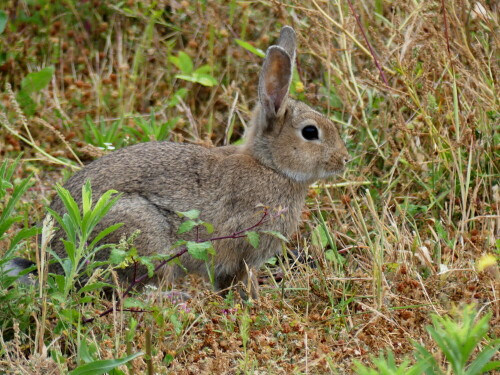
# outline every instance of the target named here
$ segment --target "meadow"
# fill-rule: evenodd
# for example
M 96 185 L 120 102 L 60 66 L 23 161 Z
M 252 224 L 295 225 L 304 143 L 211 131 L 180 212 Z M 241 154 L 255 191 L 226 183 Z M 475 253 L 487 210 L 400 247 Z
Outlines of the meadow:
M 205 0 L 199 1 L 3 0 L 0 13 L 0 266 L 15 255 L 36 261 L 41 281 L 31 286 L 18 285 L 13 278 L 0 273 L 0 373 L 13 374 L 406 374 L 479 374 L 500 371 L 500 321 L 500 100 L 500 7 L 495 1 L 309 0 Z M 297 234 L 283 242 L 282 252 L 258 271 L 261 298 L 244 302 L 235 292 L 222 299 L 207 282 L 189 275 L 176 287 L 193 297 L 180 303 L 167 298 L 154 287 L 129 294 L 122 305 L 117 300 L 128 287 L 117 280 L 113 269 L 134 258 L 132 238 L 120 245 L 124 257 L 110 262 L 106 271 L 97 269 L 83 292 L 75 289 L 75 278 L 48 275 L 45 267 L 51 256 L 46 242 L 60 222 L 45 219 L 55 188 L 85 164 L 118 148 L 158 139 L 215 146 L 241 143 L 257 98 L 258 76 L 266 48 L 277 40 L 281 26 L 290 24 L 297 33 L 297 59 L 290 94 L 331 118 L 339 127 L 352 159 L 341 176 L 311 185 Z M 101 295 L 104 282 L 115 285 L 115 296 L 110 299 Z M 88 244 L 83 240 L 76 246 L 85 253 Z M 105 214 L 94 207 L 96 217 Z M 72 224 L 77 232 L 82 222 Z

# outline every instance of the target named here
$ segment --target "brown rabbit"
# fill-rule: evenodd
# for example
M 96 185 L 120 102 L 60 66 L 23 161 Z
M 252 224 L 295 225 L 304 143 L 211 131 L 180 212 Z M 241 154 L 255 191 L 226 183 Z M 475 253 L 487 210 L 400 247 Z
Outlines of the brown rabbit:
M 318 179 L 330 177 L 342 171 L 348 159 L 348 153 L 335 125 L 327 118 L 303 103 L 289 98 L 288 94 L 292 76 L 296 45 L 295 33 L 291 27 L 284 27 L 281 31 L 279 43 L 270 47 L 267 51 L 260 76 L 258 90 L 259 101 L 254 111 L 250 129 L 242 146 L 208 148 L 198 145 L 163 142 L 151 142 L 134 145 L 114 152 L 91 163 L 69 179 L 65 186 L 80 204 L 81 186 L 90 179 L 95 197 L 110 189 L 119 190 L 123 195 L 98 226 L 95 233 L 117 222 L 125 223 L 120 229 L 107 237 L 104 242 L 115 243 L 137 230 L 141 231 L 134 244 L 142 255 L 171 252 L 169 247 L 180 238 L 176 231 L 182 220 L 175 212 L 196 209 L 201 212 L 200 218 L 214 225 L 215 232 L 212 236 L 228 235 L 254 225 L 261 216 L 262 209 L 259 205 L 287 210 L 278 218 L 268 221 L 259 229 L 279 231 L 287 237 L 296 230 L 309 185 Z M 256 283 L 248 274 L 248 270 L 259 267 L 280 249 L 280 240 L 270 235 L 261 235 L 258 248 L 252 247 L 245 238 L 214 241 L 216 251 L 214 273 L 216 290 L 223 290 L 240 281 L 252 286 L 251 295 L 257 297 Z M 188 272 L 208 276 L 205 263 L 186 254 L 181 257 L 182 264 Z M 154 277 L 172 282 L 186 271 L 177 265 L 170 265 Z M 62 232 L 58 232 L 51 244 L 56 253 L 64 254 L 61 240 Z M 57 197 L 50 207 L 59 213 L 63 213 L 63 205 Z M 97 258 L 104 259 L 108 254 L 98 254 Z M 130 270 L 124 272 L 124 277 L 131 277 Z

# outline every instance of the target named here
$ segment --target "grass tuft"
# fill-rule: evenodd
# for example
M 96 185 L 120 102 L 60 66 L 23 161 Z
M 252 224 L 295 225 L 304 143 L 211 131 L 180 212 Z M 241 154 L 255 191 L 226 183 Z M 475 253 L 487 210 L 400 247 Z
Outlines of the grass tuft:
M 12 288 L 13 279 L 0 274 L 0 373 L 60 374 L 88 366 L 115 366 L 124 373 L 282 373 L 352 374 L 354 359 L 379 374 L 381 366 L 404 371 L 417 365 L 419 358 L 412 356 L 417 341 L 420 355 L 432 355 L 441 371 L 458 371 L 442 346 L 462 330 L 448 316 L 460 307 L 473 328 L 482 321 L 482 333 L 464 341 L 476 348 L 468 358 L 484 358 L 499 336 L 500 176 L 499 5 L 486 1 L 325 1 L 321 0 L 257 1 L 78 1 L 24 2 L 9 0 L 0 15 L 0 96 L 0 266 L 14 255 L 32 258 L 42 278 L 54 283 Z M 83 297 L 70 291 L 63 280 L 46 274 L 45 246 L 35 239 L 56 185 L 85 163 L 112 150 L 152 139 L 218 145 L 240 143 L 256 99 L 258 75 L 264 50 L 277 39 L 281 25 L 293 25 L 298 37 L 297 68 L 290 93 L 329 116 L 341 129 L 352 159 L 347 171 L 335 181 L 320 182 L 310 188 L 301 226 L 279 257 L 270 260 L 258 274 L 262 298 L 245 305 L 233 291 L 223 300 L 199 279 L 190 276 L 178 287 L 194 297 L 188 302 L 171 301 L 158 290 L 132 295 L 124 312 L 92 287 Z M 114 312 L 84 325 L 81 319 L 107 310 Z M 472 320 L 472 309 L 464 306 L 474 303 L 478 312 Z M 41 231 L 47 235 L 50 225 L 46 221 Z M 381 351 L 392 353 L 371 361 Z M 247 240 L 258 241 L 253 233 Z

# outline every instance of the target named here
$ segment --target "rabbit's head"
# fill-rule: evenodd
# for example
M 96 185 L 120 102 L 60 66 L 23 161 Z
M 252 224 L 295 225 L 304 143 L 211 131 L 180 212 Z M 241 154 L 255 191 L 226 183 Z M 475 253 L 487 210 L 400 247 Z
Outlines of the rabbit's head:
M 249 153 L 261 163 L 295 181 L 303 183 L 309 183 L 319 179 L 329 177 L 343 170 L 349 156 L 335 124 L 323 115 L 301 102 L 289 98 L 288 93 L 292 78 L 295 56 L 296 42 L 294 29 L 285 26 L 281 31 L 279 43 L 270 47 L 267 51 L 259 81 L 259 103 L 254 111 L 252 123 L 244 148 Z

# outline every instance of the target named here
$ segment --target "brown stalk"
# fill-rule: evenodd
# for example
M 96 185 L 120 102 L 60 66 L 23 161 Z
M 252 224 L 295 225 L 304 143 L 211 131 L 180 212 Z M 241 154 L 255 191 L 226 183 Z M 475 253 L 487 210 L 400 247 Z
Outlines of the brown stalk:
M 348 4 L 351 11 L 356 20 L 358 26 L 368 47 L 373 59 L 376 66 L 379 71 L 382 80 L 387 87 L 389 87 L 389 84 L 387 79 L 380 64 L 375 52 L 371 45 L 371 44 L 368 39 L 363 27 L 358 15 L 355 10 L 350 0 L 347 0 Z

